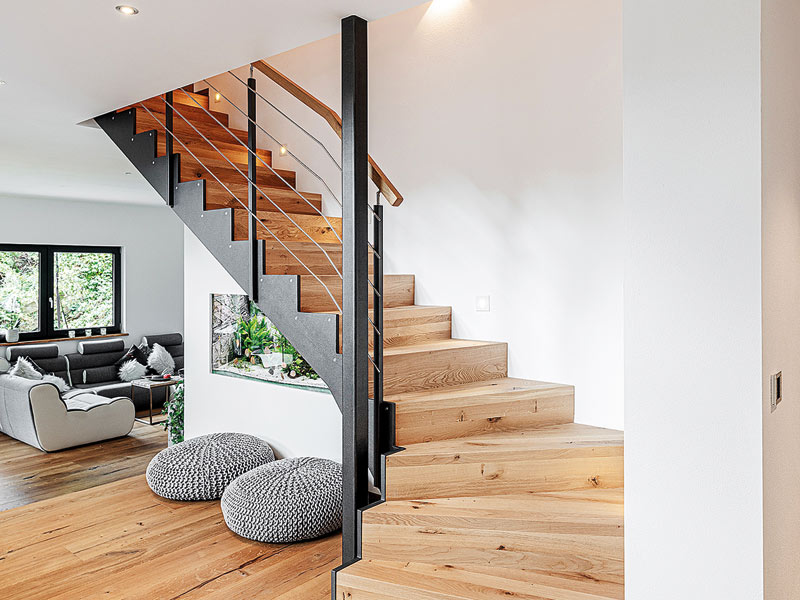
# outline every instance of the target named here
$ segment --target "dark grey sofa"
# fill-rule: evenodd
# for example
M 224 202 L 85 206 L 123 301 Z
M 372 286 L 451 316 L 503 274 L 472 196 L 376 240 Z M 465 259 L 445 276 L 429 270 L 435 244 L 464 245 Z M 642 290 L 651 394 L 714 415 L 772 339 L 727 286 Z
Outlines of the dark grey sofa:
M 118 374 L 119 367 L 116 363 L 125 355 L 127 348 L 122 338 L 110 340 L 79 342 L 78 352 L 60 356 L 58 346 L 54 344 L 9 347 L 7 354 L 8 360 L 13 363 L 20 355 L 29 357 L 44 370 L 63 378 L 73 389 L 65 395 L 89 392 L 108 398 L 125 397 L 133 399 L 136 411 L 146 410 L 149 405 L 149 391 L 136 387 L 131 395 L 131 383 L 120 381 Z M 183 339 L 180 333 L 165 334 L 144 336 L 141 342 L 151 347 L 158 342 L 173 356 L 176 366 L 176 371 L 184 367 L 184 352 Z M 166 388 L 153 389 L 153 408 L 161 408 L 166 398 Z

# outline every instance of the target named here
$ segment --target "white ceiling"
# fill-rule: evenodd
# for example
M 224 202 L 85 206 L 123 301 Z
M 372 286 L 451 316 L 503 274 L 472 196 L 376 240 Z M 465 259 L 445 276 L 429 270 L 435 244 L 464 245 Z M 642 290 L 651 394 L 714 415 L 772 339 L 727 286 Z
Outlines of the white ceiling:
M 0 25 L 0 79 L 8 83 L 0 86 L 0 194 L 17 198 L 45 196 L 73 199 L 151 203 L 159 202 L 156 194 L 138 173 L 124 175 L 134 169 L 101 130 L 77 124 L 122 106 L 339 32 L 340 18 L 355 13 L 370 21 L 422 3 L 418 0 L 232 0 L 128 0 L 141 11 L 135 17 L 123 17 L 114 7 L 123 0 L 85 0 L 38 2 L 4 0 Z

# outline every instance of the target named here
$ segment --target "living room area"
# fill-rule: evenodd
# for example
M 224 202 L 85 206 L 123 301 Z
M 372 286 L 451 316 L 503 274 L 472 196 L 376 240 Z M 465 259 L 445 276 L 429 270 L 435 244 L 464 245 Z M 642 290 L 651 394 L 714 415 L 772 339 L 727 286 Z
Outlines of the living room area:
M 152 456 L 168 445 L 164 408 L 166 398 L 183 402 L 183 233 L 180 221 L 153 208 L 118 202 L 90 202 L 67 199 L 2 197 L 0 207 L 6 224 L 0 251 L 0 462 L 0 511 L 107 483 L 143 471 Z

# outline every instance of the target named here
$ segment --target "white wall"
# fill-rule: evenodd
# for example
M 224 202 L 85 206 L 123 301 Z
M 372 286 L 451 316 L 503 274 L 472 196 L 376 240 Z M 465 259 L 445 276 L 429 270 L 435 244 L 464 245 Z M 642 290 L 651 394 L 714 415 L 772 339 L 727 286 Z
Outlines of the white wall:
M 621 0 L 568 0 L 556 3 L 539 0 L 440 0 L 370 23 L 370 152 L 407 199 L 401 207 L 386 209 L 387 273 L 416 273 L 418 304 L 453 305 L 453 334 L 458 337 L 509 341 L 510 375 L 576 384 L 578 421 L 620 428 L 623 424 L 623 291 L 621 169 L 622 84 Z M 338 111 L 340 103 L 340 38 L 332 37 L 268 59 L 277 67 Z M 315 145 L 260 102 L 259 108 L 272 133 L 335 183 L 339 176 Z M 260 76 L 259 89 L 338 153 L 338 140 L 322 120 Z M 475 295 L 491 295 L 491 313 L 475 312 Z M 322 190 L 301 168 L 298 180 L 310 191 Z M 275 158 L 277 166 L 298 168 L 290 159 Z
M 245 293 L 196 237 L 187 228 L 185 238 L 186 355 L 185 359 L 186 381 L 185 431 L 188 438 L 219 431 L 232 431 L 253 434 L 269 442 L 280 457 L 295 456 L 317 456 L 341 461 L 341 414 L 332 396 L 327 393 L 295 389 L 286 386 L 211 374 L 211 294 L 240 294 Z
M 113 203 L 68 201 L 59 199 L 16 198 L 0 195 L 0 241 L 7 243 L 119 246 L 123 247 L 123 331 L 130 334 L 125 339 L 126 346 L 140 341 L 143 335 L 183 331 L 183 224 L 167 206 L 154 207 Z M 76 352 L 77 341 L 58 342 L 64 353 Z
M 763 389 L 764 541 L 765 597 L 769 600 L 794 600 L 800 596 L 800 437 L 800 259 L 800 73 L 797 68 L 800 46 L 797 28 L 800 23 L 800 5 L 794 0 L 762 0 L 762 139 L 763 149 L 762 210 Z M 783 400 L 774 413 L 769 408 L 769 375 L 782 371 L 784 389 Z
M 760 77 L 760 0 L 624 0 L 624 187 L 627 246 L 625 269 L 626 593 L 629 600 L 752 600 L 763 597 L 762 556 L 761 268 Z

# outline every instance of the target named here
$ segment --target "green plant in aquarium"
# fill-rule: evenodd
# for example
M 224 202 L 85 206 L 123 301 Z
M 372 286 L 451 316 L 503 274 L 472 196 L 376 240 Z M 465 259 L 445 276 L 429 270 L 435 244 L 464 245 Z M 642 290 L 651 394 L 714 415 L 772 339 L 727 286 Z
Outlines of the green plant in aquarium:
M 272 336 L 268 322 L 264 316 L 260 314 L 251 314 L 250 318 L 246 320 L 240 317 L 237 323 L 237 333 L 241 340 L 243 349 L 246 357 L 250 359 L 253 355 L 262 353 L 265 348 L 269 347 L 272 343 Z
M 282 367 L 282 371 L 290 377 L 292 378 L 304 376 L 310 379 L 316 380 L 320 377 L 314 370 L 309 363 L 302 358 L 302 356 L 296 355 L 295 359 L 290 363 L 286 364 L 286 366 Z

